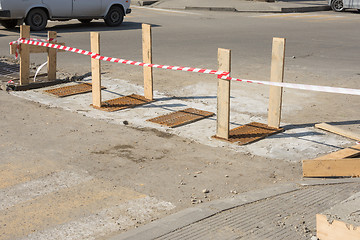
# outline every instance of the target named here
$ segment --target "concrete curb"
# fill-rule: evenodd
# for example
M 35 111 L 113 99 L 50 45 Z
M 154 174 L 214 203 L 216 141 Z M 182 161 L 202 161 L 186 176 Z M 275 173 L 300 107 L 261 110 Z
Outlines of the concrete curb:
M 299 190 L 307 186 L 338 184 L 351 183 L 356 182 L 360 183 L 360 179 L 334 179 L 328 180 L 313 179 L 299 182 L 284 184 L 260 190 L 252 191 L 238 195 L 234 198 L 214 201 L 200 205 L 197 207 L 186 209 L 148 224 L 141 227 L 113 237 L 109 240 L 121 240 L 140 239 L 144 240 L 149 239 L 154 239 L 180 228 L 210 217 L 221 212 L 246 204 L 252 203 L 264 199 Z

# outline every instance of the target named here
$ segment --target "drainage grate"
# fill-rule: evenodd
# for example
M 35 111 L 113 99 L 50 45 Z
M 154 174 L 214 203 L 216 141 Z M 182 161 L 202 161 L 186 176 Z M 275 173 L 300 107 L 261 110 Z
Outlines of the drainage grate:
M 58 97 L 65 97 L 77 94 L 87 93 L 92 91 L 92 87 L 91 83 L 83 83 L 79 84 L 70 86 L 62 87 L 49 90 L 45 90 L 45 92 L 52 94 Z M 105 87 L 101 87 L 101 89 L 105 89 Z
M 188 109 L 178 111 L 151 119 L 147 120 L 148 121 L 159 124 L 169 127 L 176 127 L 191 123 L 211 116 L 215 115 L 214 113 L 206 111 L 196 109 L 192 108 L 186 108 Z
M 251 143 L 259 140 L 276 133 L 282 132 L 284 130 L 281 128 L 277 128 L 269 127 L 268 125 L 256 122 L 252 122 L 250 123 L 230 130 L 229 134 L 229 138 L 228 140 L 214 136 L 212 137 L 214 138 L 227 141 L 233 143 L 237 141 L 239 145 L 243 145 Z
M 136 94 L 132 94 L 132 95 L 122 97 L 102 102 L 102 106 L 100 108 L 93 106 L 94 108 L 105 111 L 111 112 L 134 107 L 152 102 L 152 100 L 147 99 L 144 97 Z
M 223 211 L 208 218 L 199 221 L 156 238 L 158 240 L 170 240 L 229 239 L 266 240 L 307 240 L 316 235 L 316 224 L 315 215 L 324 211 L 345 200 L 360 190 L 360 186 L 357 182 L 331 185 L 311 186 L 302 189 L 272 197 L 256 202 L 244 205 L 228 210 Z

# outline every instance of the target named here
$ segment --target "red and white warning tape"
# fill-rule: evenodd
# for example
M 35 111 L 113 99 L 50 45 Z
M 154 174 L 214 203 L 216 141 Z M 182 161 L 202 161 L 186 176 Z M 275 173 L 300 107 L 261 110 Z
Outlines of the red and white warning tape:
M 31 45 L 47 47 L 62 50 L 90 56 L 95 59 L 111 62 L 131 65 L 138 66 L 142 66 L 156 68 L 182 71 L 202 73 L 218 75 L 226 75 L 229 73 L 227 72 L 215 70 L 197 68 L 185 67 L 172 66 L 164 65 L 152 64 L 127 60 L 116 58 L 102 56 L 91 52 L 76 48 L 69 47 L 62 45 L 55 44 L 42 40 L 43 41 L 29 40 L 20 38 L 19 40 L 11 43 L 17 42 Z
M 321 92 L 336 93 L 354 95 L 360 95 L 360 89 L 341 88 L 337 87 L 320 86 L 314 85 L 297 84 L 291 83 L 280 83 L 275 82 L 263 81 L 251 80 L 234 78 L 226 76 L 219 76 L 219 78 L 227 80 L 230 80 L 242 82 L 260 84 L 274 86 L 281 87 L 297 89 L 303 90 L 316 91 Z
M 229 72 L 214 70 L 197 68 L 173 66 L 153 64 L 121 59 L 117 58 L 107 57 L 87 51 L 80 49 L 70 47 L 47 42 L 54 40 L 29 39 L 29 40 L 21 38 L 16 41 L 10 43 L 10 45 L 16 43 L 20 43 L 57 49 L 76 53 L 90 56 L 95 59 L 111 62 L 131 65 L 173 70 L 192 72 L 211 74 L 218 75 L 218 78 L 237 81 L 241 82 L 252 83 L 274 86 L 297 89 L 315 91 L 333 93 L 347 94 L 354 95 L 360 95 L 360 89 L 341 88 L 335 87 L 322 86 L 288 83 L 279 83 L 266 81 L 262 81 L 241 79 L 229 77 Z

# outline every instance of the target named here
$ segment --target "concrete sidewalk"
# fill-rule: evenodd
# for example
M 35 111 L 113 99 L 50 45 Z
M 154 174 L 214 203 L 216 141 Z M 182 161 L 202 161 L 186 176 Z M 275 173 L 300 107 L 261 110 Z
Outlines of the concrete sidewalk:
M 280 13 L 302 12 L 325 11 L 330 10 L 327 0 L 316 0 L 312 1 L 306 0 L 283 0 L 272 2 L 257 1 L 235 0 L 224 0 L 220 1 L 216 0 L 162 0 L 158 1 L 138 0 L 134 0 L 132 3 L 136 5 L 140 5 L 142 6 L 149 5 L 149 7 L 153 7 L 165 9 L 182 10 L 196 10 L 219 11 L 246 12 Z
M 318 179 L 280 185 L 265 189 L 240 194 L 233 198 L 214 201 L 181 211 L 177 213 L 114 237 L 110 240 L 131 240 L 135 239 L 148 240 L 156 239 L 160 240 L 221 239 L 236 239 L 299 240 L 316 239 L 316 228 L 315 215 L 331 208 L 335 205 L 346 203 L 347 199 L 360 196 L 360 179 L 344 179 L 322 180 Z M 357 206 L 349 212 L 359 210 L 359 206 Z

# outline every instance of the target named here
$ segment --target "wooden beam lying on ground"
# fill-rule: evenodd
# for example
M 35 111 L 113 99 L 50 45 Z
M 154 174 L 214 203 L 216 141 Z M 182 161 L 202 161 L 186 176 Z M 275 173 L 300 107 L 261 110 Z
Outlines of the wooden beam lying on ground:
M 326 216 L 325 215 L 317 214 L 316 219 L 317 237 L 322 240 L 338 240 L 342 239 L 351 240 L 359 240 L 360 238 L 360 226 L 357 227 L 346 223 L 341 221 L 335 220 L 331 223 L 329 223 Z
M 346 158 L 344 159 L 319 159 L 303 160 L 303 176 L 306 177 L 360 177 L 360 158 Z
M 340 159 L 349 158 L 360 157 L 360 144 L 356 145 L 354 145 L 354 146 L 343 149 L 317 158 L 315 158 L 315 160 L 328 159 Z
M 342 136 L 355 140 L 360 141 L 360 135 L 346 130 L 344 130 L 335 126 L 325 123 L 321 123 L 319 124 L 315 124 L 315 127 L 320 129 L 328 131 Z

